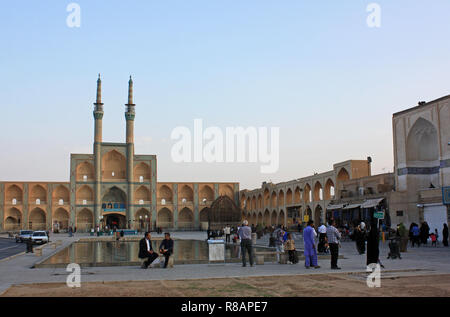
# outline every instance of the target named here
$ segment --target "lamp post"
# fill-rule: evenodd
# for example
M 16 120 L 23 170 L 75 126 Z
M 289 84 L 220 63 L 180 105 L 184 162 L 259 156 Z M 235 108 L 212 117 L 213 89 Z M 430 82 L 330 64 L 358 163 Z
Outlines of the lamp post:
M 139 221 L 140 225 L 139 229 L 142 230 L 143 226 L 143 219 L 142 221 L 143 218 L 141 214 L 139 217 Z
M 149 231 L 149 220 L 148 215 L 145 215 L 145 221 L 147 225 L 147 230 L 145 231 Z

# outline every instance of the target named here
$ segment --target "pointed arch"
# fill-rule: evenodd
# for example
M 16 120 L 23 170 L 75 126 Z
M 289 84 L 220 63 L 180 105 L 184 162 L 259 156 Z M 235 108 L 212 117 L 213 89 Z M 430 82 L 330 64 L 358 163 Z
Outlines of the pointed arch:
M 126 159 L 124 155 L 120 153 L 116 150 L 112 150 L 103 155 L 102 160 L 102 178 L 105 180 L 113 180 L 126 179 Z

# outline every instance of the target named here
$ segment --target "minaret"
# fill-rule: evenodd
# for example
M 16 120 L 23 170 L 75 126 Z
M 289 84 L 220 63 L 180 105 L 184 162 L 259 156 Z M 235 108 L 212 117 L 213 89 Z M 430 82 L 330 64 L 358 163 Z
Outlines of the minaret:
M 95 182 L 94 187 L 94 191 L 95 195 L 94 200 L 94 224 L 99 226 L 100 219 L 99 219 L 101 211 L 101 154 L 102 132 L 102 120 L 104 112 L 103 111 L 103 104 L 101 101 L 101 84 L 100 73 L 97 82 L 97 94 L 94 111 L 95 124 L 94 139 L 94 147 L 93 151 L 94 155 Z
M 135 109 L 135 105 L 133 102 L 133 83 L 131 75 L 128 84 L 128 103 L 124 106 L 126 106 L 125 118 L 126 118 L 126 135 L 127 157 L 127 171 L 128 193 L 127 219 L 130 226 L 135 226 L 134 211 L 134 184 L 133 186 L 134 178 L 134 127 Z

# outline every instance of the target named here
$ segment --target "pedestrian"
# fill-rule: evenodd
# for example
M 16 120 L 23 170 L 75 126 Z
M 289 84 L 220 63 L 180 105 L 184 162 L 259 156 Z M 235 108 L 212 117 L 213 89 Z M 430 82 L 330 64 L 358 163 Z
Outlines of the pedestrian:
M 443 245 L 446 247 L 448 247 L 448 243 L 449 233 L 448 226 L 445 222 L 443 225 L 443 232 L 442 230 L 443 236 Z
M 73 235 L 73 233 L 72 226 L 69 226 L 68 233 L 69 233 L 69 237 L 72 237 Z
M 284 235 L 285 233 L 281 227 L 281 225 L 279 225 L 277 229 L 274 232 L 275 239 L 276 255 L 277 262 L 280 263 L 281 258 L 281 254 L 284 253 Z
M 355 239 L 357 250 L 360 255 L 365 253 L 365 251 L 366 245 L 365 247 L 366 240 L 366 236 L 365 223 L 363 222 L 361 222 L 357 227 L 355 231 Z
M 424 221 L 420 229 L 420 237 L 422 244 L 427 244 L 427 241 L 429 237 L 429 233 L 430 229 L 426 221 Z
M 367 244 L 367 265 L 373 263 L 377 264 L 379 261 L 379 233 L 377 225 L 377 219 L 372 215 L 371 221 L 370 224 L 370 230 L 368 235 Z
M 331 269 L 336 269 L 334 270 L 342 269 L 337 265 L 339 253 L 339 245 L 341 237 L 341 236 L 340 232 L 336 229 L 336 221 L 332 218 L 330 226 L 327 227 L 327 238 L 330 250 L 331 256 Z
M 248 225 L 248 221 L 244 219 L 242 227 L 238 227 L 238 234 L 240 238 L 241 242 L 242 265 L 241 266 L 246 267 L 246 252 L 248 252 L 249 258 L 250 266 L 253 267 L 253 250 L 251 237 L 252 231 L 250 227 Z
M 27 240 L 26 238 L 26 253 L 34 253 L 33 250 L 33 242 L 30 236 Z
M 229 225 L 227 224 L 225 228 L 224 229 L 224 233 L 226 237 L 226 243 L 230 243 L 231 241 L 230 242 L 231 229 Z
M 288 263 L 293 264 L 299 263 L 298 262 L 298 257 L 296 256 L 295 243 L 294 239 L 293 239 L 291 234 L 289 233 L 287 237 L 287 239 L 285 243 L 285 250 L 289 251 L 288 252 L 289 259 Z
M 420 230 L 417 224 L 413 223 L 413 226 L 411 230 L 412 236 L 412 246 L 413 248 L 416 243 L 419 248 L 420 246 Z
M 313 220 L 309 220 L 307 224 L 307 226 L 303 231 L 304 248 L 305 264 L 305 268 L 309 269 L 312 265 L 315 269 L 320 268 L 320 267 L 317 262 L 317 254 L 315 246 L 315 231 L 313 225 L 314 221 Z
M 319 235 L 319 240 L 318 247 L 317 249 L 318 253 L 325 253 L 327 252 L 326 245 L 327 241 L 326 240 L 326 227 L 323 223 L 318 229 Z

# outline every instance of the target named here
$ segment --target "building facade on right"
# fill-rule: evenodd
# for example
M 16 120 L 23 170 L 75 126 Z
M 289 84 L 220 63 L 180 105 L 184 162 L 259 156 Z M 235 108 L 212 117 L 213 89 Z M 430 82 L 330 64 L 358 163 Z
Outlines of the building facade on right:
M 390 202 L 390 214 L 393 225 L 400 223 L 409 224 L 413 222 L 420 223 L 426 220 L 432 232 L 436 229 L 440 232 L 444 223 L 450 220 L 449 200 L 444 199 L 449 196 L 450 184 L 450 95 L 428 102 L 419 102 L 418 106 L 393 114 L 392 122 L 393 128 L 394 170 L 396 191 L 391 193 Z

